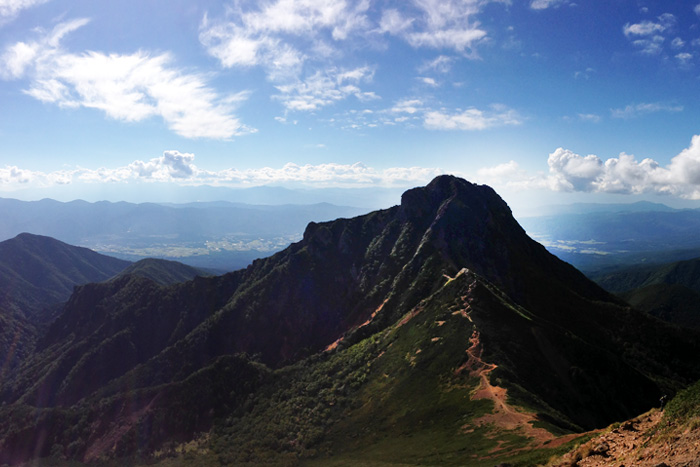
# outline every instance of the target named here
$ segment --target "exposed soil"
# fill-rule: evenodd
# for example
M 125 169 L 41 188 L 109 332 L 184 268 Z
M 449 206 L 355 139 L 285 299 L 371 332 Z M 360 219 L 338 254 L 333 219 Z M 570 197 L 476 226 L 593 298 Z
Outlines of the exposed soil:
M 498 366 L 483 361 L 482 356 L 483 351 L 478 330 L 474 330 L 470 340 L 470 347 L 467 351 L 468 361 L 454 372 L 458 373 L 467 369 L 471 376 L 480 378 L 480 385 L 472 395 L 472 400 L 488 399 L 494 402 L 494 411 L 473 421 L 477 426 L 490 425 L 510 431 L 514 430 L 536 442 L 539 447 L 547 443 L 547 447 L 553 447 L 567 441 L 569 437 L 563 437 L 555 440 L 555 436 L 547 430 L 532 426 L 536 419 L 534 414 L 521 411 L 507 403 L 507 389 L 491 384 L 489 374 Z
M 662 412 L 654 408 L 653 410 L 628 421 L 615 428 L 605 432 L 549 465 L 560 467 L 637 467 L 700 467 L 700 430 L 663 426 Z

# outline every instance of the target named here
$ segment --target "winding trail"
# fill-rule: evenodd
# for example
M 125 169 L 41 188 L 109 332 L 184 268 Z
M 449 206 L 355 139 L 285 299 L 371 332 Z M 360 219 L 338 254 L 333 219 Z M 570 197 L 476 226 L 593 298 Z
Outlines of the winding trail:
M 470 339 L 470 346 L 467 350 L 468 358 L 467 362 L 455 370 L 455 375 L 467 370 L 469 375 L 480 379 L 479 387 L 472 393 L 472 400 L 487 399 L 495 403 L 493 412 L 472 421 L 471 425 L 481 426 L 490 425 L 504 430 L 515 431 L 522 435 L 531 439 L 536 443 L 534 447 L 539 448 L 545 446 L 549 448 L 556 447 L 580 436 L 578 433 L 565 436 L 557 437 L 545 429 L 532 426 L 537 419 L 535 414 L 522 411 L 507 403 L 507 389 L 491 384 L 489 377 L 490 373 L 498 367 L 494 364 L 485 362 L 482 357 L 483 349 L 480 339 L 479 330 L 474 330 Z M 468 430 L 470 425 L 464 425 L 463 429 Z M 493 452 L 500 451 L 497 447 Z

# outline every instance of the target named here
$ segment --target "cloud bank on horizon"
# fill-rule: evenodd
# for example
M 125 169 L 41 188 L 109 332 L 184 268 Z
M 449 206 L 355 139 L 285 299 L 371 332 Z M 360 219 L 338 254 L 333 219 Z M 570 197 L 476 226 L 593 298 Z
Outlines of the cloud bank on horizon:
M 700 67 L 700 3 L 696 0 L 660 4 L 645 0 L 620 0 L 614 9 L 601 0 L 583 3 L 564 0 L 232 0 L 125 2 L 118 6 L 60 0 L 0 0 L 0 190 L 7 193 L 18 189 L 88 183 L 166 183 L 178 185 L 252 186 L 266 184 L 302 184 L 306 186 L 409 186 L 426 182 L 439 173 L 453 173 L 475 181 L 516 189 L 587 193 L 660 194 L 700 200 L 700 97 L 696 91 Z M 679 143 L 691 140 L 690 146 L 679 152 Z M 592 152 L 619 156 L 579 155 Z
M 348 187 L 382 186 L 387 187 L 405 187 L 426 183 L 433 178 L 446 172 L 439 168 L 421 167 L 396 167 L 385 169 L 377 169 L 358 162 L 350 165 L 331 163 L 300 166 L 289 162 L 280 168 L 265 167 L 257 169 L 239 170 L 232 168 L 219 171 L 204 170 L 194 164 L 195 155 L 168 149 L 162 156 L 145 161 L 137 160 L 123 167 L 94 169 L 78 168 L 47 173 L 22 169 L 15 166 L 0 168 L 0 187 L 28 185 L 43 187 L 79 182 L 84 183 L 156 182 L 167 183 L 175 182 L 182 185 L 207 185 L 239 188 L 266 185 L 294 185 L 320 188 L 333 186 Z M 513 160 L 503 164 L 479 169 L 473 181 L 517 190 L 546 189 L 557 192 L 573 192 L 627 194 L 655 194 L 676 196 L 686 199 L 700 199 L 700 134 L 692 138 L 690 146 L 677 154 L 665 168 L 649 157 L 639 161 L 632 155 L 624 153 L 604 161 L 597 155 L 582 156 L 564 148 L 558 148 L 548 156 L 549 172 L 532 174 L 523 169 Z M 461 173 L 454 173 L 459 176 L 470 177 Z
M 621 153 L 619 156 L 603 160 L 597 155 L 582 156 L 564 148 L 558 148 L 548 156 L 549 173 L 532 175 L 521 169 L 516 161 L 512 161 L 492 167 L 484 168 L 478 171 L 478 178 L 485 183 L 520 189 L 546 189 L 562 192 L 608 193 L 617 194 L 650 194 L 671 195 L 686 199 L 700 199 L 700 134 L 692 138 L 690 146 L 671 159 L 670 165 L 663 167 L 655 160 L 648 158 L 639 161 L 632 155 Z

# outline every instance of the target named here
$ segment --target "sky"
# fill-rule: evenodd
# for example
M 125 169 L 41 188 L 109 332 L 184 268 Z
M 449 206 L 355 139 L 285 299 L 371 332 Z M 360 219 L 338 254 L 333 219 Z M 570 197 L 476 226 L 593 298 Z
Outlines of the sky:
M 626 202 L 649 198 L 670 204 L 700 205 L 700 107 L 700 0 L 670 2 L 659 0 L 247 0 L 216 1 L 152 0 L 0 0 L 0 196 L 24 199 L 57 198 L 112 199 L 120 196 L 149 201 L 149 193 L 202 185 L 236 188 L 266 185 L 311 188 L 405 188 L 424 184 L 446 172 L 492 186 L 513 206 L 572 202 Z

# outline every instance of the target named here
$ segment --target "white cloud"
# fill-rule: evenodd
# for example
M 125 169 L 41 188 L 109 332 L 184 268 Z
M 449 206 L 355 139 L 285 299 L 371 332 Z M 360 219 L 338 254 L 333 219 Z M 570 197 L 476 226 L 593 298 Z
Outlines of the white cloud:
M 378 98 L 374 93 L 362 91 L 358 85 L 364 82 L 371 82 L 374 72 L 368 67 L 361 67 L 350 70 L 342 70 L 331 69 L 324 72 L 318 71 L 312 76 L 303 81 L 300 80 L 289 84 L 282 84 L 275 87 L 282 93 L 274 96 L 281 101 L 287 110 L 298 111 L 314 111 L 344 99 L 350 96 L 354 96 L 362 101 L 372 100 Z
M 402 34 L 410 28 L 415 20 L 414 18 L 405 18 L 397 9 L 388 9 L 383 12 L 380 22 L 379 27 L 380 32 L 395 35 Z
M 601 121 L 601 117 L 599 115 L 593 114 L 583 114 L 579 113 L 578 116 L 579 120 L 590 122 L 597 123 Z
M 655 23 L 651 21 L 644 21 L 634 24 L 630 24 L 628 23 L 624 26 L 623 31 L 626 36 L 646 36 L 651 35 L 662 32 L 666 29 L 665 26 L 660 23 Z
M 253 7 L 245 11 L 239 1 L 228 12 L 225 19 L 211 20 L 205 15 L 200 28 L 200 40 L 210 54 L 221 61 L 224 67 L 263 65 L 266 69 L 292 68 L 287 73 L 298 73 L 298 69 L 312 51 L 323 49 L 328 47 L 314 48 L 319 43 L 326 39 L 337 41 L 345 40 L 352 32 L 366 30 L 368 26 L 366 12 L 369 7 L 369 1 L 365 0 L 354 2 L 343 0 L 277 0 L 264 3 L 248 3 Z M 290 41 L 293 37 L 307 39 L 306 51 L 302 52 Z M 280 50 L 284 51 L 285 59 L 280 60 Z
M 522 121 L 516 111 L 499 106 L 495 106 L 490 111 L 483 111 L 475 108 L 471 108 L 457 113 L 447 113 L 443 111 L 429 111 L 425 113 L 424 126 L 429 129 L 442 130 L 482 130 L 496 126 L 511 125 L 519 125 Z
M 641 104 L 628 105 L 622 109 L 611 109 L 611 116 L 614 118 L 633 118 L 657 112 L 680 112 L 684 110 L 683 106 L 660 103 L 639 103 Z
M 204 185 L 239 187 L 272 184 L 300 184 L 318 187 L 333 186 L 407 186 L 428 181 L 444 172 L 437 168 L 421 167 L 396 167 L 384 169 L 372 168 L 360 162 L 353 164 L 328 163 L 315 165 L 300 165 L 289 163 L 280 168 L 266 167 L 242 170 L 233 168 L 216 171 L 210 171 L 199 168 L 194 163 L 195 155 L 174 150 L 164 151 L 162 156 L 145 161 L 137 160 L 125 166 L 114 168 L 100 168 L 96 169 L 80 168 L 45 173 L 38 171 L 23 170 L 15 166 L 0 168 L 0 188 L 5 191 L 24 186 L 44 187 L 59 184 L 82 183 L 97 183 L 168 182 L 183 185 Z M 318 145 L 320 149 L 326 145 Z
M 402 31 L 399 35 L 414 47 L 423 47 L 439 49 L 451 49 L 469 56 L 475 57 L 474 44 L 485 38 L 488 33 L 481 28 L 479 22 L 473 19 L 485 2 L 481 2 L 473 0 L 414 0 L 413 4 L 416 8 L 417 14 L 413 23 L 414 28 Z
M 672 39 L 673 33 L 677 31 L 678 21 L 674 14 L 665 13 L 657 17 L 656 21 L 647 20 L 632 24 L 628 23 L 623 26 L 623 33 L 640 52 L 647 55 L 661 55 L 664 50 L 664 46 L 667 42 L 670 43 L 671 48 L 678 49 L 684 46 L 685 42 L 682 38 L 677 36 Z
M 413 115 L 424 110 L 424 103 L 419 99 L 405 99 L 397 102 L 388 112 L 395 113 L 405 113 Z
M 424 84 L 429 86 L 432 87 L 437 87 L 438 85 L 437 81 L 433 78 L 429 77 L 418 77 L 417 79 Z
M 0 66 L 5 70 L 0 76 L 5 79 L 29 79 L 30 83 L 27 94 L 43 102 L 55 104 L 62 107 L 82 107 L 100 110 L 113 119 L 132 122 L 156 116 L 161 117 L 172 131 L 186 138 L 205 138 L 224 139 L 254 131 L 241 123 L 233 114 L 234 106 L 246 97 L 245 93 L 222 97 L 210 87 L 203 75 L 179 70 L 171 65 L 172 57 L 166 53 L 154 56 L 142 51 L 127 55 L 90 52 L 74 54 L 62 49 L 60 43 L 62 37 L 89 23 L 85 18 L 59 24 L 38 40 L 29 43 L 19 42 L 8 47 L 0 58 Z
M 440 55 L 433 60 L 427 62 L 419 68 L 420 73 L 431 70 L 440 73 L 448 73 L 451 69 L 452 65 L 455 60 L 453 57 L 449 57 L 444 55 Z
M 569 4 L 569 0 L 532 0 L 530 3 L 530 8 L 536 10 L 541 10 L 546 9 L 552 7 L 557 7 L 563 5 Z
M 18 16 L 21 11 L 47 2 L 50 0 L 0 0 L 0 25 L 12 20 Z
M 477 58 L 475 46 L 488 35 L 475 18 L 487 3 L 502 3 L 506 0 L 412 0 L 401 3 L 401 9 L 368 0 L 270 0 L 265 2 L 237 1 L 227 9 L 225 15 L 216 18 L 205 15 L 201 21 L 199 38 L 207 53 L 216 58 L 224 68 L 241 68 L 260 67 L 279 94 L 271 96 L 282 104 L 287 111 L 313 111 L 353 96 L 363 101 L 380 98 L 373 92 L 362 88 L 361 84 L 372 82 L 366 76 L 346 84 L 338 83 L 344 79 L 334 75 L 339 67 L 335 62 L 340 59 L 347 60 L 357 46 L 366 44 L 376 50 L 384 50 L 387 46 L 385 40 L 390 36 L 406 42 L 416 48 L 429 48 L 456 52 L 466 57 Z M 440 55 L 421 69 L 443 73 L 448 72 L 455 58 Z M 423 78 L 424 83 L 435 86 L 437 82 L 432 78 Z
M 683 66 L 689 66 L 693 58 L 693 54 L 685 52 L 676 55 L 675 57 L 680 65 Z
M 632 194 L 652 193 L 670 195 L 688 199 L 700 199 L 700 134 L 692 138 L 690 146 L 671 159 L 667 166 L 663 167 L 655 160 L 648 158 L 639 161 L 632 155 L 622 153 L 617 157 L 604 160 L 595 155 L 582 156 L 563 148 L 559 148 L 549 155 L 548 162 L 549 170 L 547 174 L 530 175 L 513 161 L 494 167 L 481 169 L 478 173 L 481 182 L 523 189 L 546 188 L 556 191 L 569 191 Z
M 673 48 L 677 48 L 677 49 L 681 48 L 685 45 L 685 41 L 679 37 L 675 37 L 677 38 L 674 38 L 671 44 Z

